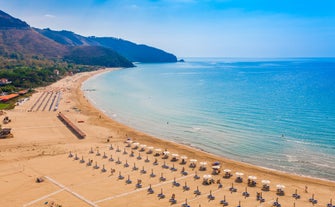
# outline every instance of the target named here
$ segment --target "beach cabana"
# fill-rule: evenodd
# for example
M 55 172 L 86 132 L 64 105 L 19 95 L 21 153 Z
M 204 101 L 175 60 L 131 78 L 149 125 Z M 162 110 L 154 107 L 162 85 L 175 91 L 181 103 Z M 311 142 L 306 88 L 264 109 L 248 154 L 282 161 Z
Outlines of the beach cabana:
M 147 145 L 143 144 L 140 145 L 140 150 L 141 152 L 145 151 L 145 149 Z
M 207 168 L 206 169 L 207 163 L 208 162 L 200 162 L 200 164 L 199 162 L 200 166 L 199 170 L 201 171 L 205 171 Z
M 231 171 L 230 169 L 225 169 L 223 170 L 225 174 L 224 175 L 223 177 L 226 178 L 230 178 L 232 176 Z
M 278 184 L 276 185 L 277 189 L 277 195 L 281 195 L 281 196 L 285 195 L 284 188 L 285 190 L 285 186 L 281 184 Z
M 163 155 L 162 159 L 167 159 L 169 156 L 170 152 L 165 150 L 163 153 Z
M 152 154 L 153 152 L 154 147 L 150 146 L 146 148 L 149 150 L 145 153 L 149 154 Z
M 130 139 L 127 139 L 125 143 L 127 144 L 126 147 L 131 147 L 131 144 L 134 142 Z
M 235 173 L 236 177 L 235 182 L 241 183 L 242 181 L 243 183 L 243 178 L 241 177 L 245 174 L 241 172 L 237 172 Z
M 178 161 L 179 154 L 173 153 L 175 154 L 171 154 L 172 158 L 171 161 L 174 162 Z
M 248 184 L 251 188 L 252 187 L 256 186 L 257 182 L 256 183 L 257 177 L 255 176 L 248 176 Z
M 154 156 L 160 156 L 160 155 L 162 151 L 162 149 L 158 148 L 157 149 L 156 147 Z
M 180 157 L 181 159 L 180 165 L 181 164 L 183 165 L 186 164 L 186 161 L 188 157 L 183 155 Z
M 209 185 L 213 183 L 212 175 L 208 174 L 204 174 L 206 175 L 203 175 L 203 184 L 205 185 Z
M 269 191 L 270 189 L 270 185 L 269 187 L 270 181 L 268 180 L 262 180 L 261 183 L 263 184 L 262 189 L 264 191 Z
M 140 144 L 141 143 L 135 142 L 133 144 L 133 149 L 138 149 L 138 148 Z
M 217 175 L 221 172 L 220 171 L 221 166 L 219 165 L 213 165 L 212 168 L 213 172 L 212 173 L 213 175 Z
M 197 160 L 195 159 L 190 159 L 190 163 L 189 167 L 191 168 L 195 168 L 196 166 Z

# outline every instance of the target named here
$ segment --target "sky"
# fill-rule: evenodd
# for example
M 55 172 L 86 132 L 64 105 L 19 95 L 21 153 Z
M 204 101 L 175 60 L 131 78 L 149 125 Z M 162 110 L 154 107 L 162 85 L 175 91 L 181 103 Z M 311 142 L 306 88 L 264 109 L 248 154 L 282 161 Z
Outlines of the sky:
M 156 47 L 172 53 L 179 57 L 254 57 L 258 58 L 267 57 L 271 58 L 280 57 L 335 57 L 335 0 L 68 0 L 64 1 L 58 0 L 0 0 L 0 9 L 15 17 L 22 19 L 33 27 L 42 28 L 49 28 L 55 30 L 69 30 L 84 36 L 104 36 L 122 38 L 140 44 L 145 44 Z

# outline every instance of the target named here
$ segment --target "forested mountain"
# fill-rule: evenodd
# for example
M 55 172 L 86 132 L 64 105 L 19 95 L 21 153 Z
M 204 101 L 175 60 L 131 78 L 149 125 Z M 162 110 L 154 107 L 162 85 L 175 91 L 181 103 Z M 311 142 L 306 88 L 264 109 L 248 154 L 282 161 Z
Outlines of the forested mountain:
M 176 62 L 177 60 L 176 56 L 159 49 L 145 45 L 141 44 L 137 44 L 129 41 L 117 38 L 111 37 L 85 37 L 74 33 L 70 31 L 55 31 L 48 29 L 34 29 L 39 33 L 63 45 L 78 46 L 88 45 L 93 46 L 100 46 L 108 48 L 113 50 L 125 57 L 129 60 L 133 62 Z

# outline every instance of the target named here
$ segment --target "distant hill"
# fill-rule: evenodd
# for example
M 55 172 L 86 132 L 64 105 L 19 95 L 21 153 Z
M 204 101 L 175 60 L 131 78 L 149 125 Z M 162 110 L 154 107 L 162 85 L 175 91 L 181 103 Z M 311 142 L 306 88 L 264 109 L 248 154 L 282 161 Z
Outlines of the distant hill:
M 110 37 L 85 37 L 74 33 L 70 31 L 55 31 L 48 29 L 35 29 L 36 31 L 45 36 L 63 45 L 74 46 L 100 46 L 108 48 L 113 50 L 125 57 L 129 60 L 133 62 L 176 62 L 177 60 L 176 56 L 159 49 L 152 47 L 146 45 L 136 44 L 132 42 L 121 39 Z
M 30 27 L 26 22 L 22 21 L 19 19 L 15 18 L 0 10 L 0 29 L 29 29 Z
M 60 61 L 67 61 L 71 63 L 86 65 L 92 65 L 110 67 L 131 67 L 135 66 L 131 62 L 114 51 L 110 49 L 99 46 L 94 46 L 78 47 L 60 43 L 48 37 L 43 35 L 32 28 L 26 23 L 9 15 L 2 11 L 0 11 L 0 56 L 11 61 L 34 58 L 43 59 L 57 59 Z

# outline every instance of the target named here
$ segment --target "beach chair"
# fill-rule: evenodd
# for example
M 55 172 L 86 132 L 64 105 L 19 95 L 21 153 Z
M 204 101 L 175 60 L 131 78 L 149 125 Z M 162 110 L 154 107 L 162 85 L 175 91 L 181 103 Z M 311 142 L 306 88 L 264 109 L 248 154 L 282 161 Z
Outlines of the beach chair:
M 210 194 L 206 197 L 210 200 L 214 200 L 215 198 L 216 197 L 212 195 L 212 191 L 210 191 Z
M 83 155 L 80 161 L 80 163 L 85 163 L 85 159 L 84 161 Z
M 166 179 L 163 175 L 163 173 L 161 173 L 161 175 L 159 179 L 162 183 L 163 182 L 167 180 Z
M 229 189 L 229 190 L 231 193 L 236 192 L 238 191 L 236 190 L 238 189 L 234 188 L 233 182 L 231 186 Z
M 174 181 L 172 183 L 173 186 L 178 187 L 180 186 L 180 183 L 177 182 L 175 178 L 174 177 Z
M 157 195 L 159 199 L 164 199 L 165 197 L 165 195 L 163 193 L 163 189 L 161 187 L 161 192 Z
M 108 170 L 106 170 L 104 164 L 103 167 L 101 170 L 102 173 L 104 173 Z
M 138 156 L 137 155 L 137 160 L 141 160 L 142 158 L 140 152 Z
M 292 194 L 292 197 L 296 199 L 300 199 L 301 196 L 297 193 L 297 189 L 296 189 L 294 194 Z
M 122 162 L 119 158 L 119 156 L 117 160 L 115 163 L 117 164 L 121 164 Z
M 151 171 L 150 177 L 153 177 L 151 178 L 155 177 L 156 177 L 156 176 L 153 171 L 153 168 Z
M 224 199 L 220 201 L 220 205 L 221 204 L 224 206 L 228 206 L 229 204 L 226 200 L 226 196 L 224 196 Z
M 244 196 L 246 198 L 250 196 L 251 195 L 247 192 L 247 188 L 246 186 L 244 193 L 243 191 L 242 196 Z
M 152 189 L 151 185 L 150 183 L 148 190 L 147 189 L 148 194 L 153 194 L 154 192 L 153 187 Z
M 143 160 L 147 163 L 151 161 L 149 160 L 147 155 L 145 160 Z
M 172 205 L 177 203 L 177 200 L 175 198 L 175 194 L 172 194 L 171 199 L 170 197 L 169 201 Z
M 187 182 L 185 180 L 185 185 L 183 187 L 184 192 L 185 191 L 189 191 L 191 189 L 189 188 L 191 187 L 187 186 Z
M 201 195 L 201 193 L 198 187 L 198 185 L 196 190 L 194 190 L 194 194 L 198 196 L 199 195 Z
M 165 161 L 164 160 L 164 165 L 163 163 L 162 168 L 167 169 L 169 168 L 168 164 L 167 166 Z
M 68 157 L 71 158 L 73 157 L 73 155 L 71 151 L 70 150 Z
M 194 177 L 193 175 L 193 178 L 196 180 L 200 179 L 200 175 L 199 177 L 196 170 Z
M 143 166 L 141 171 L 139 172 L 142 174 L 146 174 L 147 172 L 144 168 L 144 166 Z
M 119 171 L 118 181 L 119 180 L 123 180 L 124 178 L 125 177 L 121 175 L 121 171 Z
M 129 167 L 129 165 L 127 161 L 127 159 L 124 165 L 125 168 Z
M 142 188 L 142 180 L 138 179 L 137 181 L 136 188 Z

